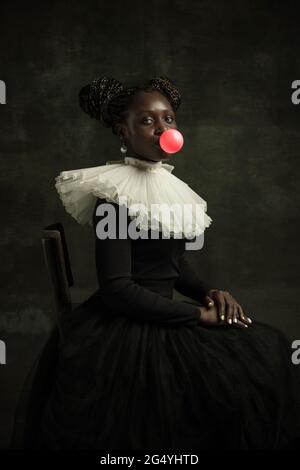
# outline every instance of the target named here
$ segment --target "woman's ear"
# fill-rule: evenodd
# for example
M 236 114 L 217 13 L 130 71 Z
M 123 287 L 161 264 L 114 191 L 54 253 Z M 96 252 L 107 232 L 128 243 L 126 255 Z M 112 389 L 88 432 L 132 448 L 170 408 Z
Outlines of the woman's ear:
M 124 125 L 119 123 L 119 124 L 116 125 L 116 130 L 118 137 L 122 140 L 124 140 L 126 137 L 126 129 Z

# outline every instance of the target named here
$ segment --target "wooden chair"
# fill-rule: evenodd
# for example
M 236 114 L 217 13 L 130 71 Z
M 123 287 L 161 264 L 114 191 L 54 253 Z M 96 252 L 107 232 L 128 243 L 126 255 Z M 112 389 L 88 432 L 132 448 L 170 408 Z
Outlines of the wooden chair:
M 42 230 L 42 239 L 41 239 L 46 268 L 50 279 L 53 305 L 55 314 L 55 319 L 54 326 L 48 337 L 44 346 L 34 363 L 25 381 L 16 409 L 11 444 L 11 449 L 38 449 L 40 444 L 38 444 L 38 430 L 42 411 L 51 388 L 58 360 L 58 348 L 59 342 L 62 338 L 62 333 L 61 326 L 65 316 L 72 311 L 72 304 L 70 290 L 74 283 L 63 225 L 60 222 L 46 227 Z

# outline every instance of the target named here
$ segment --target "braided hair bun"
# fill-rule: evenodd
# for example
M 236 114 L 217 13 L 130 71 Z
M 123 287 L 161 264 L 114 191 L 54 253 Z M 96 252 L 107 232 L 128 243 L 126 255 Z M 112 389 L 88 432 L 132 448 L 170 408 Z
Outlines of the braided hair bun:
M 126 119 L 128 109 L 132 103 L 135 95 L 140 91 L 149 91 L 154 90 L 158 91 L 168 99 L 175 112 L 181 104 L 181 95 L 177 87 L 168 77 L 162 76 L 146 80 L 137 85 L 131 86 L 124 85 L 119 81 L 115 79 L 103 76 L 96 79 L 89 85 L 84 86 L 79 93 L 79 103 L 81 108 L 92 118 L 99 120 L 104 127 L 111 127 L 114 134 L 118 135 L 117 125 Z
M 107 106 L 111 99 L 114 98 L 125 90 L 124 85 L 119 81 L 115 79 L 103 76 L 92 81 L 92 83 L 81 88 L 79 95 L 79 105 L 90 117 L 101 121 L 102 124 L 106 127 L 111 127 L 113 124 L 109 114 L 107 114 Z
M 168 99 L 172 106 L 175 111 L 178 109 L 181 103 L 181 95 L 178 89 L 172 81 L 168 77 L 164 76 L 160 76 L 149 80 L 145 83 L 145 89 L 157 90 L 161 93 Z

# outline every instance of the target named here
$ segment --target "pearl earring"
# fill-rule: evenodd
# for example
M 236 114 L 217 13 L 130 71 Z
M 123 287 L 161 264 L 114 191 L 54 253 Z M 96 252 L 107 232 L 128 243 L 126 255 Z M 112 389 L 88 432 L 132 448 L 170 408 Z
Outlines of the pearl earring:
M 127 150 L 127 148 L 125 144 L 123 142 L 122 145 L 120 149 L 120 150 L 122 154 L 126 154 Z

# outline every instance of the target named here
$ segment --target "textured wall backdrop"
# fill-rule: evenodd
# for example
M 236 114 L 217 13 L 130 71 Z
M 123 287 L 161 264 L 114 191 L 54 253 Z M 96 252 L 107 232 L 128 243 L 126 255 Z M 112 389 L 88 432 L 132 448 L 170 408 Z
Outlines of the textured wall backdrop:
M 232 293 L 250 315 L 278 326 L 293 338 L 300 338 L 299 299 L 299 195 L 298 184 L 300 136 L 299 131 L 300 107 L 291 102 L 291 83 L 300 77 L 300 41 L 299 8 L 295 2 L 253 1 L 149 1 L 51 1 L 47 5 L 13 0 L 1 5 L 0 32 L 0 79 L 6 83 L 6 104 L 0 105 L 1 197 L 1 297 L 0 338 L 7 344 L 7 364 L 1 367 L 5 396 L 0 403 L 3 415 L 1 432 L 2 446 L 7 446 L 15 403 L 22 383 L 52 324 L 50 291 L 42 254 L 40 238 L 43 226 L 59 220 L 64 223 L 75 279 L 74 300 L 83 301 L 96 287 L 93 236 L 92 230 L 78 225 L 64 210 L 54 187 L 54 177 L 63 170 L 100 165 L 106 161 L 120 158 L 119 141 L 110 130 L 103 128 L 79 109 L 77 96 L 79 89 L 99 75 L 107 75 L 132 84 L 142 78 L 168 75 L 182 91 L 183 101 L 178 113 L 177 123 L 185 138 L 184 150 L 171 158 L 170 163 L 175 165 L 174 174 L 185 181 L 207 201 L 209 214 L 214 221 L 205 234 L 204 249 L 191 255 L 191 262 L 205 280 Z

